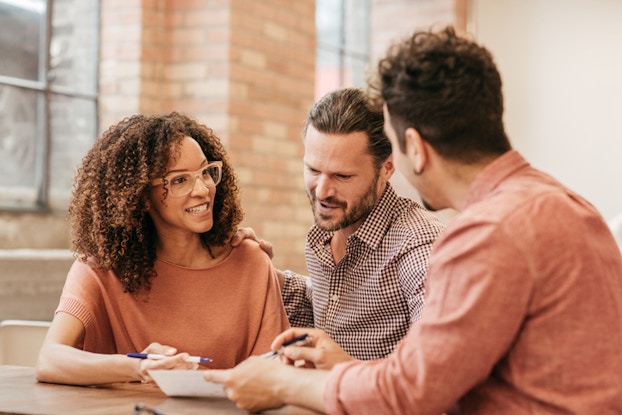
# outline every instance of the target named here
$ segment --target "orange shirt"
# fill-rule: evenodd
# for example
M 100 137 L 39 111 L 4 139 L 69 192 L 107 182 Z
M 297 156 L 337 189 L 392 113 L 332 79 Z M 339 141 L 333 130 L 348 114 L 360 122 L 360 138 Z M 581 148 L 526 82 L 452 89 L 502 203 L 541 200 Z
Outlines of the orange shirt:
M 157 276 L 153 278 L 151 292 L 135 295 L 124 293 L 120 282 L 112 271 L 95 271 L 87 264 L 75 261 L 69 272 L 57 311 L 63 311 L 81 320 L 86 330 L 83 349 L 91 352 L 112 354 L 142 351 L 151 341 L 175 347 L 178 351 L 212 358 L 213 362 L 206 365 L 211 368 L 231 368 L 249 356 L 269 351 L 272 340 L 289 326 L 282 302 L 277 276 L 269 258 L 254 242 L 246 240 L 221 263 L 208 269 L 188 269 L 158 260 L 155 264 Z
M 450 222 L 433 247 L 429 263 L 425 306 L 421 318 L 387 359 L 371 362 L 339 364 L 330 373 L 323 397 L 329 414 L 438 414 L 451 409 L 451 414 L 622 414 L 622 255 L 604 220 L 592 205 L 545 174 L 534 169 L 514 150 L 497 159 L 482 171 L 471 186 L 461 213 Z

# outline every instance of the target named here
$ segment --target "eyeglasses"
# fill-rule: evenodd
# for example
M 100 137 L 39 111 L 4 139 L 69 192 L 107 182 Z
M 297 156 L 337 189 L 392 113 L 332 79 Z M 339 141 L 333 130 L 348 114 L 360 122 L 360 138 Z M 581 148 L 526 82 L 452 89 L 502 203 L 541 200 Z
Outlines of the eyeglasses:
M 154 415 L 165 415 L 157 409 L 151 408 L 141 403 L 137 403 L 134 408 L 134 415 L 141 415 L 145 414 Z
M 179 172 L 171 173 L 152 183 L 152 186 L 165 185 L 167 189 L 172 197 L 180 197 L 189 194 L 193 189 L 197 178 L 199 178 L 206 188 L 207 187 L 212 184 L 215 186 L 219 184 L 222 178 L 222 161 L 214 161 L 194 172 Z

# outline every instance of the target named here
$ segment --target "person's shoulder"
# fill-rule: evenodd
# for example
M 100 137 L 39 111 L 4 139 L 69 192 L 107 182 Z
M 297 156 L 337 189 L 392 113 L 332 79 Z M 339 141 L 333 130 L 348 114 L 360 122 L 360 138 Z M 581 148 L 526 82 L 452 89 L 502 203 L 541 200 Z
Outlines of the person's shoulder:
M 436 234 L 440 233 L 445 227 L 444 222 L 434 213 L 428 210 L 414 200 L 400 197 L 396 205 L 396 210 L 394 221 L 394 227 L 402 228 L 408 231 L 416 230 L 417 231 L 424 231 Z
M 96 274 L 103 271 L 99 269 L 99 268 L 95 259 L 91 257 L 77 256 L 74 260 L 70 268 L 70 272 Z
M 95 293 L 109 290 L 111 286 L 117 288 L 120 283 L 114 272 L 110 270 L 100 269 L 92 258 L 76 258 L 69 269 L 65 283 L 65 291 L 77 290 L 78 292 L 89 293 L 88 295 L 95 295 Z
M 258 242 L 248 238 L 243 240 L 233 250 L 234 255 L 240 255 L 251 258 L 256 258 L 260 260 L 270 261 L 268 254 L 261 248 Z

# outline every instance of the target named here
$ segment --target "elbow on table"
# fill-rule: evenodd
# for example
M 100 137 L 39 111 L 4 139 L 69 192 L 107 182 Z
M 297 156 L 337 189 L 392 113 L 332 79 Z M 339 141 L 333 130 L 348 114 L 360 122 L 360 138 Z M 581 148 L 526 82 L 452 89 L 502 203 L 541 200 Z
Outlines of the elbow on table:
M 34 372 L 35 378 L 37 382 L 46 383 L 59 383 L 56 375 L 58 372 L 54 364 L 51 364 L 53 357 L 48 355 L 43 348 L 40 353 L 36 363 Z

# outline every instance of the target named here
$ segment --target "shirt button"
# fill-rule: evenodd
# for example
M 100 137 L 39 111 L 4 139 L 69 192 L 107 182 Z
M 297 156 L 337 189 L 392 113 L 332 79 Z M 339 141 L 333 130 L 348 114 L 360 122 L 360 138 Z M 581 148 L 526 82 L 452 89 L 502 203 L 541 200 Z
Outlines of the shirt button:
M 332 296 L 331 294 L 331 298 L 330 296 L 331 301 L 336 302 L 339 300 L 339 295 L 335 294 L 333 294 Z

